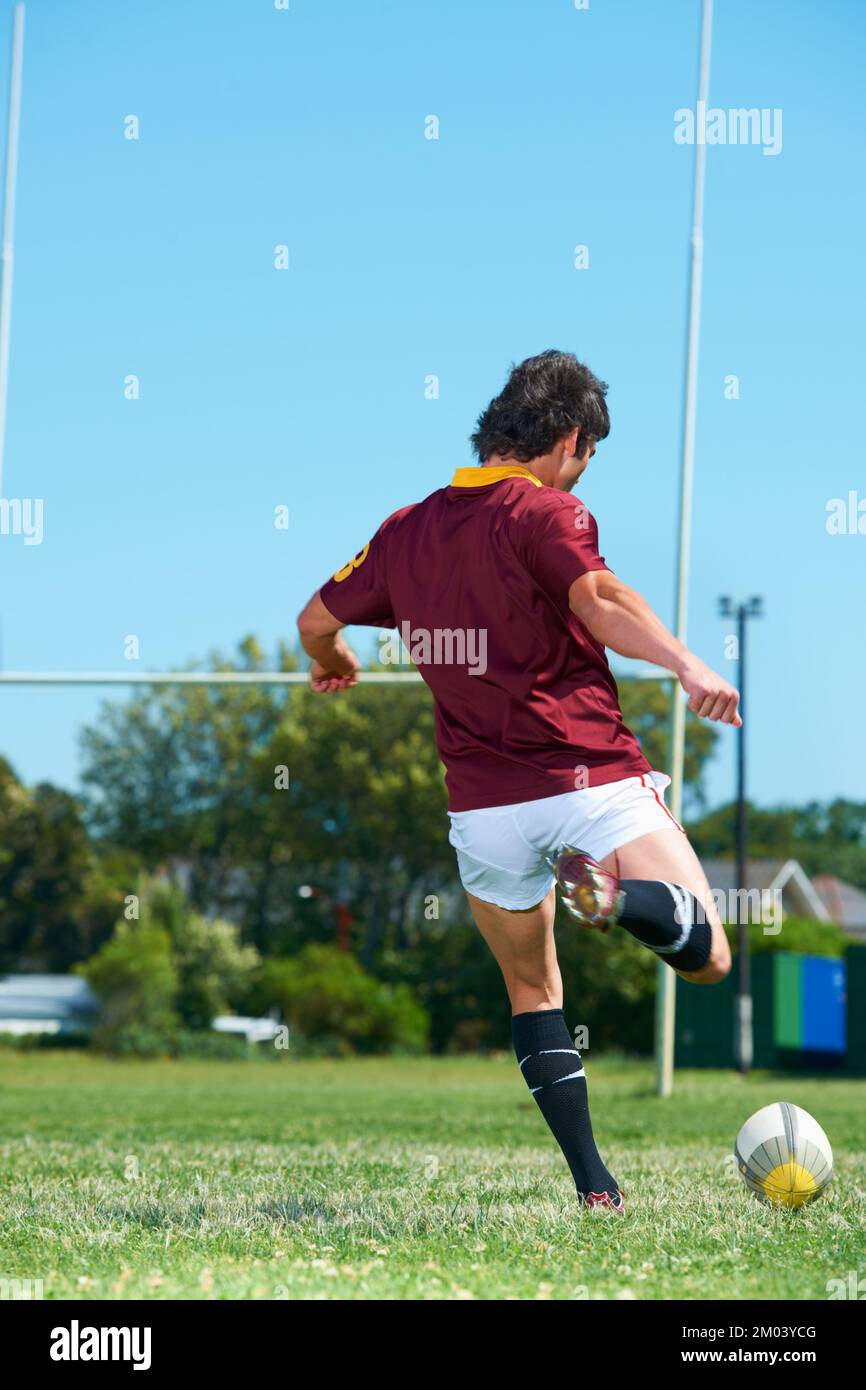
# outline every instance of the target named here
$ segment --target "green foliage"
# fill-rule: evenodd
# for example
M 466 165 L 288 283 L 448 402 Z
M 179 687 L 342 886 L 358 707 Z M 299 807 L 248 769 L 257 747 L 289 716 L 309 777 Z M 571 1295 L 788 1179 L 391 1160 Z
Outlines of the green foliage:
M 428 1041 L 428 1018 L 406 985 L 387 985 L 366 973 L 356 959 L 329 946 L 309 945 L 294 958 L 269 961 L 263 967 L 253 995 L 260 1011 L 277 1007 L 291 1029 L 309 1041 L 332 1043 L 339 1052 L 422 1052 Z
M 161 927 L 168 933 L 178 984 L 174 1006 L 188 1029 L 207 1029 L 216 1015 L 231 1012 L 245 996 L 260 961 L 259 953 L 254 947 L 241 944 L 239 929 L 235 924 L 219 919 L 208 919 L 190 909 L 182 891 L 175 886 L 156 883 L 149 886 L 144 899 L 144 909 L 148 922 Z
M 444 780 L 436 752 L 434 702 L 425 687 L 359 687 L 333 700 L 317 698 L 301 687 L 154 688 L 125 705 L 109 705 L 83 739 L 92 824 L 98 833 L 135 849 L 149 866 L 179 858 L 191 870 L 191 897 L 196 908 L 240 915 L 244 938 L 269 954 L 292 955 L 307 944 L 335 940 L 338 902 L 351 906 L 351 942 L 366 968 L 380 970 L 390 956 L 421 950 L 426 929 L 414 909 L 421 895 L 456 890 L 456 869 L 448 842 Z M 626 716 L 641 737 L 651 763 L 665 766 L 670 696 L 663 682 L 623 682 L 621 692 Z M 716 738 L 713 729 L 689 719 L 685 771 L 699 796 L 701 772 Z M 241 645 L 239 668 L 261 670 L 265 658 L 252 638 Z M 288 769 L 288 789 L 274 785 L 279 768 Z M 314 890 L 312 897 L 298 897 L 303 884 Z M 292 659 L 283 651 L 280 664 L 287 669 Z
M 214 1016 L 231 1011 L 245 996 L 261 960 L 254 947 L 242 945 L 236 925 L 220 920 L 210 920 L 191 910 L 178 886 L 155 880 L 145 880 L 138 891 L 140 920 L 119 922 L 113 936 L 89 962 L 78 968 L 103 1002 L 103 1018 L 92 1039 L 96 1049 L 127 1055 L 191 1054 L 196 1049 L 190 1034 L 196 1030 L 206 1033 Z M 247 1049 L 245 1041 L 219 1039 L 210 1047 L 203 1043 L 203 1055 L 228 1056 Z
M 511 1013 L 499 968 L 464 907 L 460 920 L 426 924 L 413 951 L 406 953 L 388 952 L 380 966 L 385 979 L 407 983 L 430 1016 L 431 1046 L 437 1052 L 511 1050 Z M 657 959 L 634 942 L 627 932 L 616 929 L 606 935 L 578 929 L 562 911 L 556 926 L 557 951 L 564 985 L 567 1024 L 573 1029 L 582 1023 L 589 1028 L 589 1046 L 600 1051 L 615 1048 L 628 1053 L 651 1052 Z
M 653 1025 L 658 959 L 639 944 L 621 927 L 604 934 L 579 928 L 560 910 L 556 930 L 557 948 L 565 991 L 567 1021 L 571 1030 L 582 1024 L 588 1028 L 588 1054 L 613 1049 L 634 1054 L 650 1054 L 653 1043 Z
M 778 933 L 765 934 L 761 925 L 749 925 L 749 947 L 751 952 L 770 952 L 781 951 L 843 959 L 852 940 L 842 928 L 833 923 L 819 921 L 814 919 L 786 916 Z M 737 925 L 727 925 L 725 929 L 733 951 L 737 950 Z
M 20 783 L 8 763 L 0 757 L 0 973 L 16 970 L 35 972 L 62 972 L 97 948 L 110 935 L 121 897 L 120 886 L 111 873 L 111 865 L 100 866 L 94 848 L 89 840 L 78 801 L 68 793 L 45 783 L 28 790 Z
M 117 926 L 113 937 L 103 945 L 93 958 L 76 969 L 89 983 L 102 1003 L 102 1017 L 93 1037 L 93 1045 L 99 1050 L 117 1054 L 157 1055 L 170 1049 L 179 1021 L 175 1007 L 178 979 L 172 956 L 170 934 L 160 927 L 122 921 Z
M 428 1014 L 435 1049 L 510 1046 L 509 1012 L 500 972 L 468 916 L 447 837 L 446 794 L 436 750 L 433 701 L 425 687 L 359 687 L 335 699 L 318 699 L 302 688 L 181 688 L 147 691 L 127 706 L 111 706 L 84 739 L 93 826 L 116 841 L 131 845 L 151 864 L 178 858 L 191 868 L 191 894 L 196 907 L 240 914 L 244 938 L 266 954 L 294 958 L 308 945 L 327 946 L 336 938 L 338 903 L 348 904 L 351 914 L 350 943 L 362 966 L 393 987 L 407 986 Z M 624 957 L 619 992 L 612 950 L 599 958 L 597 970 L 585 964 L 597 945 L 582 953 L 565 951 L 568 995 L 584 1018 L 598 1007 L 597 1045 L 650 1046 L 654 965 L 633 947 Z M 651 764 L 665 766 L 670 712 L 669 688 L 662 682 L 622 682 L 624 715 L 640 736 Z M 701 773 L 717 735 L 710 727 L 688 719 L 686 773 L 699 799 Z M 431 892 L 450 905 L 442 923 L 426 921 L 419 905 Z M 261 669 L 262 653 L 250 638 L 240 651 L 242 669 Z M 312 1022 L 317 1034 L 342 1037 L 334 1019 Z M 289 789 L 275 788 L 275 770 L 289 771 Z M 299 897 L 303 884 L 313 895 Z
M 749 859 L 796 859 L 809 875 L 831 873 L 866 891 L 866 804 L 839 798 L 825 805 L 810 803 L 804 807 L 748 808 Z M 699 855 L 707 858 L 732 856 L 736 838 L 736 803 L 730 803 L 715 810 L 689 826 L 689 834 Z
M 329 934 L 333 933 L 334 895 L 339 892 L 350 902 L 355 928 L 352 940 L 365 967 L 373 967 L 384 949 L 404 950 L 417 942 L 417 928 L 409 908 L 419 892 L 434 891 L 443 880 L 454 883 L 453 853 L 447 842 L 446 799 L 442 771 L 436 752 L 433 701 L 425 688 L 358 687 L 339 702 L 298 692 L 281 730 L 278 761 L 292 769 L 292 785 L 287 808 L 276 807 L 284 831 L 288 819 L 294 861 L 311 883 L 321 887 Z
M 251 1061 L 261 1059 L 275 1059 L 278 1054 L 274 1048 L 261 1045 L 253 1047 L 243 1037 L 209 1030 L 199 1030 L 181 1029 L 177 1034 L 174 1042 L 173 1055 L 179 1058 L 209 1061 Z
M 108 936 L 141 865 L 151 871 L 180 861 L 189 879 L 189 903 L 167 890 L 152 891 L 143 922 L 167 931 L 177 983 L 171 1006 L 185 1028 L 200 1031 L 214 1014 L 248 1006 L 256 950 L 296 973 L 306 947 L 330 948 L 347 913 L 350 956 L 337 956 L 343 970 L 359 962 L 365 984 L 352 1008 L 378 983 L 424 1010 L 435 1050 L 509 1047 L 509 1013 L 500 973 L 469 917 L 447 839 L 446 796 L 435 746 L 434 706 L 426 687 L 359 687 L 335 699 L 316 698 L 304 687 L 237 686 L 146 689 L 126 704 L 110 704 L 83 737 L 89 820 L 99 853 L 88 845 L 77 804 L 48 787 L 31 794 L 0 774 L 0 905 L 14 909 L 0 917 L 0 947 L 34 967 L 62 969 L 96 949 Z M 656 961 L 621 933 L 601 939 L 559 924 L 558 935 L 570 1023 L 590 1026 L 591 1047 L 650 1048 Z M 866 886 L 866 805 L 839 800 L 828 805 L 751 812 L 751 857 L 797 857 L 808 872 L 827 870 Z M 666 767 L 671 698 L 668 683 L 623 680 L 620 691 L 625 719 L 636 731 L 652 766 Z M 692 807 L 702 804 L 702 774 L 718 732 L 690 716 L 687 723 L 686 780 Z M 309 1021 L 322 1046 L 358 1048 L 391 1045 L 366 1022 L 357 1034 L 325 1011 Z M 691 831 L 704 856 L 732 853 L 733 807 L 705 816 Z M 254 638 L 245 639 L 234 662 L 214 656 L 213 669 L 259 671 L 272 664 Z M 780 941 L 815 941 L 817 949 L 838 951 L 839 940 L 811 927 L 785 928 Z M 432 893 L 443 903 L 442 920 L 428 921 L 423 905 Z M 282 670 L 294 669 L 297 659 L 284 647 L 277 660 Z M 755 949 L 772 949 L 776 938 L 760 936 Z M 31 891 L 33 863 L 38 865 L 39 897 Z M 10 853 L 18 901 L 8 889 Z M 346 983 L 319 992 L 340 999 Z
M 84 783 L 88 790 L 89 826 L 100 839 L 134 849 L 147 870 L 181 859 L 191 875 L 190 894 L 194 908 L 221 913 L 233 909 L 238 868 L 243 868 L 244 886 L 240 891 L 246 939 L 262 947 L 269 941 L 272 908 L 279 914 L 289 897 L 280 870 L 289 859 L 285 793 L 275 792 L 276 741 L 285 713 L 296 692 L 286 688 L 252 685 L 235 687 L 155 687 L 122 704 L 105 704 L 97 725 L 83 731 Z M 250 637 L 240 644 L 239 659 L 233 663 L 213 657 L 213 670 L 260 671 L 271 665 L 256 641 Z M 296 658 L 282 648 L 277 668 L 293 670 Z
M 413 950 L 401 951 L 391 948 L 382 953 L 378 970 L 389 983 L 408 985 L 430 1018 L 430 1044 L 435 1052 L 486 1051 L 510 1047 L 510 1010 L 499 967 L 471 920 L 462 895 L 458 913 L 442 921 L 426 922 L 415 938 Z
M 70 1032 L 58 1033 L 35 1033 L 13 1034 L 0 1032 L 0 1049 L 6 1048 L 14 1051 L 29 1052 L 52 1050 L 63 1050 L 86 1047 L 90 1041 L 89 1033 L 83 1031 L 79 1033 Z
M 620 702 L 625 722 L 639 738 L 643 752 L 652 767 L 659 770 L 667 769 L 670 759 L 671 685 L 666 681 L 621 680 L 619 687 Z M 686 800 L 693 810 L 702 809 L 705 795 L 703 781 L 704 771 L 719 736 L 715 727 L 687 711 L 685 744 L 684 777 Z

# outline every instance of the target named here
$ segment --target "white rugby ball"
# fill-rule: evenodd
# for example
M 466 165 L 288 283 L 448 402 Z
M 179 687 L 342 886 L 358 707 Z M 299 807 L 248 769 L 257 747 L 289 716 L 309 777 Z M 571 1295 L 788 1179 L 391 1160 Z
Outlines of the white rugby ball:
M 833 1176 L 833 1157 L 831 1145 L 823 1129 L 809 1113 L 792 1103 L 778 1102 L 764 1107 L 751 1116 L 740 1129 L 734 1148 L 738 1169 L 747 1187 L 762 1201 L 790 1207 L 798 1207 L 817 1198 L 826 1188 Z

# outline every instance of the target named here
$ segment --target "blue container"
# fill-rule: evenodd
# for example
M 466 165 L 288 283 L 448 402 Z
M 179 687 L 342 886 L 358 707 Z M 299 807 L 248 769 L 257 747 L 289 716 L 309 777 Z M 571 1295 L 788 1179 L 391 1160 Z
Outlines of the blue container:
M 808 1051 L 845 1054 L 847 1042 L 846 991 L 846 967 L 843 961 L 806 955 L 802 960 L 802 1011 L 803 1025 L 802 1048 Z

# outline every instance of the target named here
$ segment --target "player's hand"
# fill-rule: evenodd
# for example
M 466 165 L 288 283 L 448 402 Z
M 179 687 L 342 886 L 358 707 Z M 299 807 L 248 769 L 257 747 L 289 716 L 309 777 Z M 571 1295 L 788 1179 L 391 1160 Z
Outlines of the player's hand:
M 348 689 L 357 684 L 357 675 L 360 665 L 358 658 L 350 649 L 344 647 L 330 669 L 315 660 L 311 663 L 310 674 L 311 687 L 314 692 L 329 694 Z
M 742 726 L 742 720 L 738 712 L 739 694 L 736 689 L 697 658 L 690 655 L 678 674 L 681 685 L 689 697 L 688 707 L 701 718 L 705 718 L 712 722 L 720 722 L 738 727 Z

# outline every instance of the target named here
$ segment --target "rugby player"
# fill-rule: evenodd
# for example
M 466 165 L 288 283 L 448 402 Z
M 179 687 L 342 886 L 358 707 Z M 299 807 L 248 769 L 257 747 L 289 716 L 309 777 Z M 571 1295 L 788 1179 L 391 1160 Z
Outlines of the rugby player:
M 502 392 L 484 410 L 471 437 L 479 466 L 458 467 L 449 484 L 386 518 L 368 544 L 312 597 L 297 620 L 314 690 L 327 695 L 355 685 L 360 662 L 340 635 L 346 624 L 485 636 L 484 661 L 453 660 L 454 644 L 431 643 L 417 666 L 435 696 L 438 750 L 446 770 L 451 841 L 474 920 L 502 970 L 511 1006 L 514 1048 L 521 1071 L 569 1165 L 582 1203 L 623 1212 L 623 1192 L 598 1153 L 591 1127 L 584 1068 L 563 1014 L 563 993 L 553 934 L 556 881 L 571 917 L 586 928 L 623 928 L 690 982 L 710 985 L 730 970 L 730 951 L 704 874 L 685 833 L 664 804 L 668 776 L 651 768 L 623 717 L 604 649 L 661 666 L 678 678 L 695 715 L 739 727 L 738 692 L 672 635 L 641 596 L 612 572 L 599 552 L 596 521 L 572 491 L 610 427 L 605 384 L 571 354 L 550 349 L 514 367 Z

